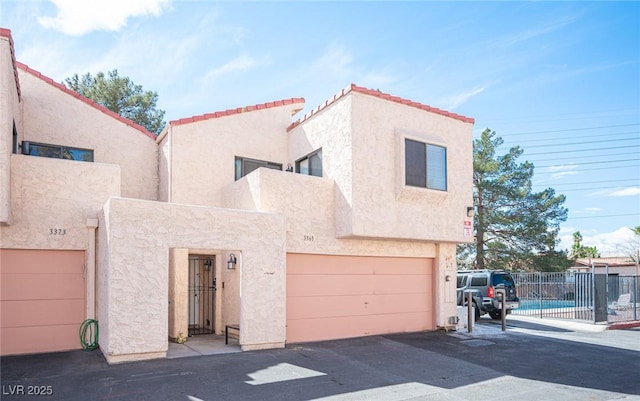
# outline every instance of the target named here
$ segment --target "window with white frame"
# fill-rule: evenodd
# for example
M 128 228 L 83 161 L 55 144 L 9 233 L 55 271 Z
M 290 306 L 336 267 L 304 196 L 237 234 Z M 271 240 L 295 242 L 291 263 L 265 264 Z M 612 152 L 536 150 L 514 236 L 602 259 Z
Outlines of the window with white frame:
M 296 161 L 296 172 L 302 174 L 315 176 L 322 177 L 322 148 L 315 151 Z
M 272 162 L 240 157 L 235 156 L 235 179 L 236 181 L 250 173 L 258 168 L 263 167 L 278 170 L 282 170 L 282 164 Z
M 447 173 L 446 148 L 409 139 L 405 139 L 405 185 L 419 187 L 445 191 L 447 190 Z

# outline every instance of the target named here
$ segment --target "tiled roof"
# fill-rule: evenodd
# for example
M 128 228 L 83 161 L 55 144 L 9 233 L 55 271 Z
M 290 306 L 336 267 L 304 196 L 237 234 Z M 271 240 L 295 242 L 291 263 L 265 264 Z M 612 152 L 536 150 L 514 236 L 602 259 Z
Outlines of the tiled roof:
M 172 126 L 176 126 L 206 120 L 248 112 L 294 104 L 302 104 L 305 102 L 304 98 L 292 98 L 259 104 L 221 111 L 174 120 L 168 123 Z
M 294 122 L 288 127 L 288 132 L 303 122 L 309 119 L 339 99 L 351 92 L 355 92 L 365 94 L 398 103 L 403 104 L 423 110 L 438 114 L 468 123 L 475 123 L 474 119 L 436 108 L 420 103 L 394 96 L 376 90 L 372 90 L 352 84 L 346 88 L 309 112 L 298 120 Z
M 10 30 L 5 28 L 0 28 L 0 37 L 4 37 L 8 38 L 10 44 L 10 48 L 14 74 L 18 96 L 19 100 L 21 97 L 21 92 L 18 74 L 15 55 L 14 44 Z
M 155 141 L 156 137 L 155 135 L 142 126 L 126 118 L 125 118 L 92 100 L 87 98 L 46 76 L 22 63 L 17 62 L 17 67 L 37 77 L 71 96 L 72 96 L 80 100 L 94 108 L 127 125 L 141 132 Z

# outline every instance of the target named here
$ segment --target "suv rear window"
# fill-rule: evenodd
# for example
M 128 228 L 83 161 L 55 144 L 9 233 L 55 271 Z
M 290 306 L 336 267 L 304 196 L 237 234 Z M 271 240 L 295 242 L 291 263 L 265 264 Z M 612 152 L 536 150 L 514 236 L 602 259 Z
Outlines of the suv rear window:
M 464 275 L 458 275 L 457 278 L 457 288 L 461 288 L 465 286 L 468 276 Z
M 515 283 L 511 275 L 507 274 L 496 274 L 492 275 L 492 286 L 496 286 L 503 285 L 506 287 L 515 287 Z
M 485 276 L 475 276 L 471 278 L 471 281 L 470 285 L 471 287 L 482 286 L 486 286 L 487 284 L 487 277 Z

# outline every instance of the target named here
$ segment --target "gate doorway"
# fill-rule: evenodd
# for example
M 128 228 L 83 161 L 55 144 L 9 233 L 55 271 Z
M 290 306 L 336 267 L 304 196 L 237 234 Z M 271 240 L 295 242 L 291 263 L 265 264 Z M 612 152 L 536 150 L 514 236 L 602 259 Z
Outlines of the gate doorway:
M 216 289 L 215 262 L 215 256 L 197 255 L 189 255 L 189 275 L 188 294 L 189 298 L 188 313 L 188 336 L 204 334 L 213 334 L 215 331 L 215 293 Z

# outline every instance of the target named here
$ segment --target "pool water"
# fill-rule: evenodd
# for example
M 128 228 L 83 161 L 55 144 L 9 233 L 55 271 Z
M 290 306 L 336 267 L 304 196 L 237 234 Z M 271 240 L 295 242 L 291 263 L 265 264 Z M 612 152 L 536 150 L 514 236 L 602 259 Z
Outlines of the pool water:
M 576 307 L 576 300 L 543 300 L 541 301 L 537 299 L 520 299 L 520 305 L 518 309 L 525 310 L 555 309 L 562 308 L 571 308 Z

